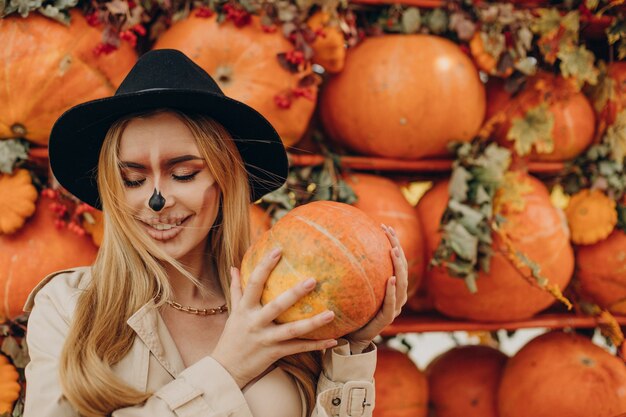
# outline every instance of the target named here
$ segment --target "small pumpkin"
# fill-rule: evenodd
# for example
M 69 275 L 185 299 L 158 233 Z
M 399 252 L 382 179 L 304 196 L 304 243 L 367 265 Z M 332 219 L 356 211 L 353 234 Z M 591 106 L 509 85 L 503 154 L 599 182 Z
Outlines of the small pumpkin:
M 12 410 L 13 403 L 18 399 L 20 391 L 20 384 L 18 383 L 19 375 L 16 369 L 8 360 L 4 355 L 0 355 L 0 414 L 6 413 L 10 413 Z
M 577 244 L 593 244 L 605 239 L 610 235 L 617 223 L 616 202 L 600 190 L 583 189 L 573 196 L 571 198 L 565 211 L 567 218 L 571 234 L 571 240 Z
M 315 201 L 295 208 L 279 220 L 250 247 L 244 256 L 241 266 L 242 283 L 245 288 L 252 271 L 259 261 L 276 247 L 282 248 L 282 257 L 267 279 L 261 300 L 265 305 L 296 284 L 309 278 L 314 278 L 317 282 L 315 289 L 278 317 L 276 322 L 283 323 L 311 317 L 328 309 L 335 312 L 334 321 L 307 334 L 304 338 L 315 339 L 336 338 L 347 334 L 361 327 L 374 317 L 382 305 L 387 281 L 393 274 L 392 260 L 390 255 L 391 245 L 382 228 L 362 211 L 350 205 L 331 201 Z
M 15 232 L 23 226 L 27 218 L 34 213 L 36 208 L 35 204 L 38 194 L 36 189 L 32 183 L 31 177 L 28 171 L 24 169 L 18 169 L 12 174 L 0 174 L 0 234 L 10 234 Z
M 483 37 L 486 36 L 481 31 L 476 31 L 471 39 L 469 43 L 470 51 L 478 68 L 488 74 L 506 78 L 512 74 L 514 68 L 510 67 L 503 72 L 498 71 L 497 66 L 498 62 L 496 58 L 487 51 L 485 50 Z
M 345 61 L 346 51 L 343 32 L 336 26 L 332 24 L 331 17 L 329 13 L 322 11 L 318 11 L 310 17 L 307 22 L 308 26 L 314 31 L 319 32 L 315 40 L 311 45 L 314 51 L 313 62 L 322 66 L 328 73 L 335 73 L 339 72 L 343 69 Z

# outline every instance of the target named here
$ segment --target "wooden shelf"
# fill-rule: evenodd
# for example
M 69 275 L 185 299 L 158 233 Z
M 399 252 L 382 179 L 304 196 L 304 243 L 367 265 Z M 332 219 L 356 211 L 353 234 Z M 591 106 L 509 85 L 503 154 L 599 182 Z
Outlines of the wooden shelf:
M 342 167 L 357 170 L 380 171 L 392 172 L 413 173 L 447 173 L 451 171 L 452 164 L 453 160 L 449 158 L 443 158 L 416 160 L 406 160 L 375 157 L 355 156 L 339 156 Z M 289 153 L 290 166 L 314 166 L 321 165 L 324 161 L 324 156 L 316 154 L 299 154 Z M 528 166 L 531 173 L 540 174 L 557 174 L 564 169 L 564 163 L 560 162 L 530 162 Z
M 501 329 L 510 330 L 529 328 L 542 328 L 559 329 L 571 327 L 576 328 L 592 328 L 598 326 L 598 321 L 595 317 L 582 316 L 571 313 L 541 313 L 527 320 L 500 322 L 478 322 L 447 318 L 437 312 L 415 313 L 407 312 L 399 317 L 380 334 L 384 336 L 390 336 L 401 333 L 445 332 L 458 331 L 493 331 Z M 626 316 L 614 316 L 620 325 L 626 326 Z

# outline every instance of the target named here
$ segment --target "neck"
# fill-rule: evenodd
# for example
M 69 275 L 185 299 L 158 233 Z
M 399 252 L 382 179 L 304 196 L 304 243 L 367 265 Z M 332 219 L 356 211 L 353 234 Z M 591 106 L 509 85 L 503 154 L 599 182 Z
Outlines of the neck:
M 184 305 L 200 306 L 209 305 L 209 307 L 216 307 L 224 303 L 224 296 L 219 281 L 219 276 L 209 256 L 202 250 L 193 251 L 178 260 L 184 268 L 201 283 L 202 288 L 199 288 L 184 275 L 170 264 L 165 263 L 164 268 L 168 276 L 172 291 L 173 300 Z

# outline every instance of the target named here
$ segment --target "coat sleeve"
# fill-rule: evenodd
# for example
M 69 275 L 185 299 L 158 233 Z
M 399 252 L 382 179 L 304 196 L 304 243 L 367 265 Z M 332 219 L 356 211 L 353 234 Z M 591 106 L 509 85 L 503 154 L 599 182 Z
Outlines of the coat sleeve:
M 375 402 L 374 373 L 376 366 L 376 348 L 373 343 L 360 354 L 351 355 L 348 342 L 340 338 L 338 346 L 325 352 L 323 358 L 323 369 L 318 381 L 316 404 L 311 417 L 371 417 Z
M 116 410 L 112 413 L 113 417 L 250 417 L 253 416 L 241 391 L 228 372 L 209 356 L 184 370 L 176 379 L 160 388 L 143 404 Z M 28 326 L 27 341 L 31 360 L 26 369 L 27 385 L 24 417 L 78 417 L 79 415 L 65 398 L 62 393 L 59 377 L 59 360 L 65 339 L 69 330 L 69 315 L 64 313 L 64 307 L 62 301 L 48 295 L 45 288 L 36 295 Z

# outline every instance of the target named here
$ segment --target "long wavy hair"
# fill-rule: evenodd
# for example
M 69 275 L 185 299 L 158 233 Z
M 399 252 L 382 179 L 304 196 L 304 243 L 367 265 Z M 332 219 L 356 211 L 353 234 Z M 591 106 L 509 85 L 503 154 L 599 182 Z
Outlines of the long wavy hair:
M 97 258 L 91 270 L 92 278 L 85 291 L 81 293 L 60 360 L 60 378 L 64 395 L 80 414 L 88 417 L 108 415 L 117 409 L 142 403 L 150 397 L 151 393 L 141 392 L 128 385 L 115 374 L 111 367 L 127 356 L 136 335 L 126 322 L 140 308 L 152 299 L 159 308 L 170 296 L 172 291 L 163 264 L 169 263 L 201 288 L 201 283 L 178 262 L 163 251 L 141 230 L 124 201 L 124 188 L 119 166 L 119 147 L 123 130 L 134 117 L 146 118 L 165 111 L 174 113 L 191 131 L 199 151 L 221 191 L 218 214 L 207 243 L 206 255 L 215 265 L 222 290 L 230 308 L 230 266 L 239 265 L 249 244 L 249 212 L 250 196 L 247 172 L 233 139 L 221 125 L 206 116 L 187 114 L 167 109 L 161 109 L 143 113 L 129 115 L 115 122 L 107 133 L 99 156 L 97 179 L 105 219 L 104 236 Z M 292 376 L 304 394 L 306 415 L 310 414 L 314 405 L 316 385 L 321 368 L 320 352 L 289 355 L 276 364 Z

